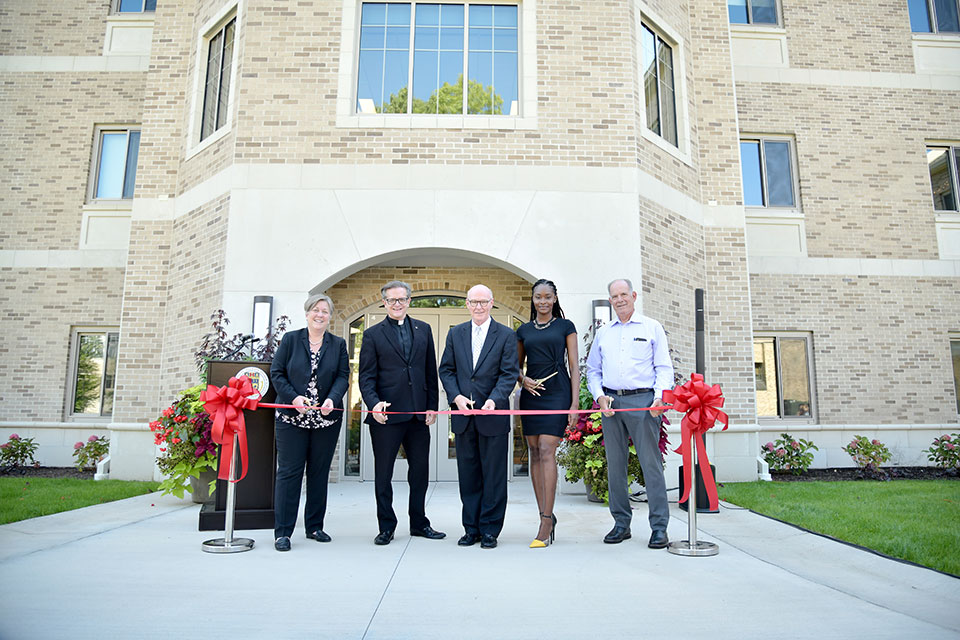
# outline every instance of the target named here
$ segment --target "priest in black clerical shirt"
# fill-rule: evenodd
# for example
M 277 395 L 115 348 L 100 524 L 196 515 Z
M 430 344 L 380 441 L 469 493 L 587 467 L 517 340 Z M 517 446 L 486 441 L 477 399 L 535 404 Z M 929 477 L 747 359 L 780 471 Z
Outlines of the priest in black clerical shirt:
M 388 317 L 364 331 L 359 366 L 359 388 L 369 412 L 366 421 L 370 429 L 375 465 L 375 488 L 379 532 L 374 540 L 375 544 L 386 545 L 394 538 L 398 520 L 393 508 L 392 480 L 395 460 L 402 443 L 409 467 L 410 496 L 409 501 L 410 535 L 441 540 L 446 534 L 433 529 L 425 513 L 425 499 L 429 478 L 430 427 L 436 418 L 435 412 L 438 404 L 438 381 L 435 349 L 430 325 L 407 316 L 411 298 L 411 286 L 404 282 L 391 280 L 380 289 Z

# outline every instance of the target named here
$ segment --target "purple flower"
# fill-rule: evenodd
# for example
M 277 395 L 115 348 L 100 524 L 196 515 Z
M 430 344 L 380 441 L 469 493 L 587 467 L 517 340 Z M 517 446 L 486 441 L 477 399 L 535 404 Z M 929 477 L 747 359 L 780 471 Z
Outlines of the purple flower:
M 881 444 L 881 442 L 879 440 L 875 439 L 871 441 L 874 446 L 880 446 Z
M 0 444 L 0 449 L 5 449 L 9 447 L 9 443 L 2 443 L 4 444 Z
M 14 433 L 9 436 L 9 440 L 15 441 L 20 440 L 20 436 L 16 433 Z
M 88 442 L 96 442 L 98 439 L 99 438 L 95 435 L 91 435 L 88 439 Z
M 774 446 L 773 442 L 769 442 L 764 445 L 764 447 L 769 451 L 774 451 L 775 446 Z
M 83 443 L 78 441 L 78 442 L 75 443 L 74 448 L 75 450 L 79 450 L 83 448 L 84 447 Z

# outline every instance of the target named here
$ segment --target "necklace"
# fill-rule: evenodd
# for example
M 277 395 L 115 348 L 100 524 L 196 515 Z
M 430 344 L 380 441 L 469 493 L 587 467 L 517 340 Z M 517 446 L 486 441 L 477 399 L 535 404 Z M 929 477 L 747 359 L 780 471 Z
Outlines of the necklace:
M 547 322 L 542 324 L 535 320 L 533 322 L 535 329 L 539 330 L 543 330 L 550 326 L 554 321 L 557 317 L 553 317 Z
M 321 336 L 321 337 L 318 341 L 309 340 L 310 345 L 313 346 L 317 346 L 323 343 L 323 336 Z

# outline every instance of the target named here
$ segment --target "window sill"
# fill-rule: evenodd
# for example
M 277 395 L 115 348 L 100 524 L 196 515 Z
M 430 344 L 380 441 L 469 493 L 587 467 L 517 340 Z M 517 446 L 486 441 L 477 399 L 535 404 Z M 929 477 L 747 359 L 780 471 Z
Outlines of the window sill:
M 215 131 L 206 138 L 186 151 L 184 160 L 189 160 L 217 142 L 226 136 L 232 129 L 231 125 L 229 123 Z
M 129 243 L 129 237 L 132 214 L 132 200 L 91 203 L 83 207 L 79 245 L 79 250 L 127 250 Z
M 940 260 L 960 260 L 960 213 L 946 212 L 938 212 L 935 216 L 935 224 Z
M 751 24 L 731 23 L 729 26 L 731 34 L 735 36 L 740 34 L 750 37 L 760 35 L 786 35 L 786 30 L 782 26 L 765 24 Z
M 642 134 L 644 139 L 653 143 L 657 146 L 685 164 L 692 167 L 693 165 L 690 155 L 686 152 L 673 145 L 657 134 L 652 132 L 647 128 L 645 123 L 642 123 Z
M 912 43 L 916 74 L 953 75 L 960 75 L 960 34 L 912 34 Z
M 149 55 L 151 50 L 152 38 L 155 20 L 153 12 L 146 14 L 115 14 L 107 17 L 103 55 Z
M 748 256 L 807 257 L 806 245 L 805 220 L 803 214 L 795 210 L 783 211 L 747 208 L 745 217 Z
M 735 66 L 757 66 L 785 68 L 789 67 L 786 33 L 785 29 L 778 27 L 743 25 L 730 26 L 732 57 Z
M 460 115 L 435 115 L 415 114 L 411 115 L 393 114 L 357 114 L 346 116 L 338 116 L 336 120 L 336 128 L 369 129 L 431 129 L 464 130 L 474 129 L 489 130 L 534 130 L 538 127 L 537 117 Z
M 771 218 L 794 219 L 805 219 L 804 215 L 800 210 L 792 208 L 760 207 L 755 207 L 745 206 L 745 214 L 747 218 Z

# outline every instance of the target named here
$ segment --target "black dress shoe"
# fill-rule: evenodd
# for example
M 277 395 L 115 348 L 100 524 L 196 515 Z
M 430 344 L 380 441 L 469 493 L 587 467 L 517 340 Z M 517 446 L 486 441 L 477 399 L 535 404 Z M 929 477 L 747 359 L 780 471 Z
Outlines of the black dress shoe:
M 668 537 L 665 531 L 656 530 L 651 533 L 648 545 L 649 548 L 658 549 L 666 548 L 668 544 Z
M 286 536 L 282 536 L 275 539 L 275 550 L 283 552 L 291 550 L 291 545 L 290 538 Z
M 491 549 L 497 547 L 497 538 L 491 534 L 483 534 L 481 538 L 481 549 Z
M 472 533 L 465 533 L 458 541 L 458 546 L 472 546 L 481 539 L 480 534 Z
M 377 545 L 387 545 L 393 540 L 394 536 L 394 531 L 382 531 L 375 537 L 374 542 Z
M 438 540 L 446 537 L 446 533 L 434 530 L 431 526 L 428 525 L 420 529 L 411 529 L 409 534 L 413 537 L 422 537 L 433 540 Z
M 629 527 L 624 527 L 617 524 L 603 539 L 604 543 L 613 544 L 619 543 L 632 537 Z
M 306 536 L 308 539 L 312 539 L 321 542 L 329 542 L 333 539 L 323 531 L 319 529 L 312 532 L 307 533 Z

